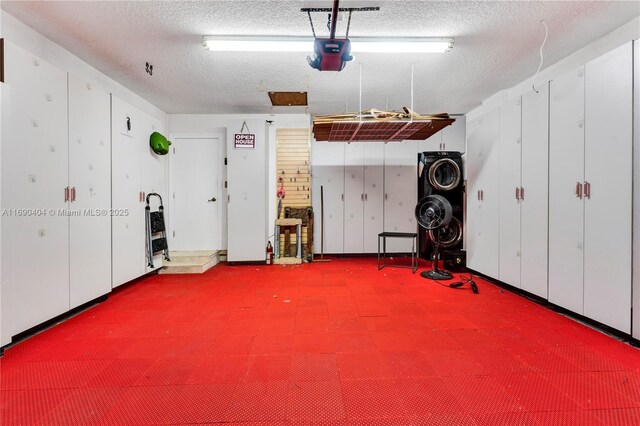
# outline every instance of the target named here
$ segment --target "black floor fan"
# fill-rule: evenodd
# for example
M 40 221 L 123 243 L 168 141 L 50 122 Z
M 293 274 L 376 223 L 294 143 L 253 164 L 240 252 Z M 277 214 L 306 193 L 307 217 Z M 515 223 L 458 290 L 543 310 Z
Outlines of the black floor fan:
M 432 270 L 420 272 L 422 277 L 434 280 L 449 280 L 453 278 L 452 274 L 438 268 L 439 254 L 439 249 L 440 245 L 438 240 L 439 230 L 448 225 L 452 218 L 452 207 L 449 201 L 443 196 L 432 194 L 421 199 L 418 203 L 415 210 L 415 214 L 418 224 L 429 231 L 429 234 L 434 246 L 434 257 Z

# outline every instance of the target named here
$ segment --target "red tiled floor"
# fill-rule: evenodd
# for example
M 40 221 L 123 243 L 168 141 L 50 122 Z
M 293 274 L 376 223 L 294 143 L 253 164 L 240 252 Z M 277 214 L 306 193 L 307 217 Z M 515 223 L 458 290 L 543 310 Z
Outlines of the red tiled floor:
M 480 293 L 453 290 L 401 269 L 376 270 L 376 259 L 342 259 L 293 267 L 219 266 L 197 276 L 163 275 L 149 277 L 115 291 L 108 300 L 8 349 L 0 362 L 0 419 L 2 425 L 140 425 L 183 424 L 363 426 L 421 425 L 490 426 L 635 426 L 640 424 L 640 351 L 478 278 Z

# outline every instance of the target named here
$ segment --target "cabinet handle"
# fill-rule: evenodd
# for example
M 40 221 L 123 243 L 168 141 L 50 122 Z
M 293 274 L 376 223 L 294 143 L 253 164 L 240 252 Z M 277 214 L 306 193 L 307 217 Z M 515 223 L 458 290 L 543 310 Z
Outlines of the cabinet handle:
M 576 185 L 575 194 L 577 198 L 582 199 L 582 191 L 583 189 L 582 184 L 581 182 L 577 182 Z
M 520 200 L 520 189 L 521 188 L 517 187 L 515 189 L 515 196 L 516 200 Z
M 361 201 L 364 201 L 364 195 L 365 194 L 361 193 Z
M 64 201 L 67 202 L 69 201 L 69 187 L 65 187 L 64 192 Z
M 481 201 L 485 200 L 484 199 L 484 191 L 482 190 L 480 190 L 481 196 Z
M 364 197 L 365 201 L 369 200 L 368 199 L 368 194 L 366 193 L 365 192 Z
M 73 187 L 71 189 L 71 200 L 69 201 L 73 202 L 76 201 L 76 189 L 77 188 Z
M 585 198 L 590 199 L 591 190 L 591 186 L 589 182 L 585 181 L 584 184 L 584 190 Z
M 477 190 L 477 200 L 480 201 L 480 190 Z
M 341 201 L 345 202 L 344 201 L 344 193 L 342 193 L 341 196 Z
M 522 187 L 520 187 L 520 199 L 523 200 L 524 200 L 524 188 Z
M 388 195 L 386 192 L 384 196 L 385 201 L 389 200 L 388 199 Z

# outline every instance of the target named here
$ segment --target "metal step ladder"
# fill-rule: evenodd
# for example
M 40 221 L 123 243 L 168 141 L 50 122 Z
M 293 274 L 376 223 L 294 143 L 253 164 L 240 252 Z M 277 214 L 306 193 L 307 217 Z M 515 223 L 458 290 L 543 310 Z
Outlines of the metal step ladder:
M 146 250 L 148 265 L 149 267 L 154 268 L 153 257 L 155 253 L 162 252 L 166 260 L 170 261 L 168 245 L 166 235 L 166 229 L 164 217 L 164 210 L 162 198 L 158 193 L 149 193 L 146 197 L 145 217 L 146 237 Z M 157 211 L 151 211 L 150 199 L 153 195 L 159 199 L 159 207 Z

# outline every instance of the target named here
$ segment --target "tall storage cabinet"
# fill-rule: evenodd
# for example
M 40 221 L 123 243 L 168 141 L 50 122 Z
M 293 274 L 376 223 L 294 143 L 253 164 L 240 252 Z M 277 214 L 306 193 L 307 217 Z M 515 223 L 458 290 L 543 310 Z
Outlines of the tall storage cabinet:
M 343 253 L 344 249 L 344 174 L 345 144 L 341 143 L 320 142 L 314 141 L 312 147 L 312 204 L 314 208 L 314 252 L 321 253 L 320 243 L 324 240 L 324 253 Z M 324 201 L 324 221 L 322 221 L 321 196 L 321 187 Z
M 504 282 L 517 287 L 521 287 L 521 241 L 520 237 L 521 221 L 521 159 L 522 101 L 520 96 L 500 106 L 500 161 L 499 178 L 500 182 L 499 219 L 499 279 Z
M 152 151 L 149 145 L 149 137 L 154 130 L 165 134 L 164 124 L 159 120 L 131 105 L 116 96 L 112 96 L 112 206 L 114 213 L 112 220 L 112 257 L 113 261 L 112 284 L 115 287 L 130 281 L 162 266 L 162 254 L 154 255 L 154 268 L 149 268 L 146 256 L 145 217 L 146 195 L 153 192 L 160 194 L 166 202 L 167 192 L 167 156 L 159 156 Z M 157 198 L 151 199 L 153 211 L 158 209 Z
M 2 344 L 8 343 L 12 336 L 67 311 L 69 307 L 69 219 L 63 212 L 69 208 L 66 196 L 68 183 L 67 90 L 67 76 L 65 72 L 10 43 L 5 42 L 5 83 L 3 88 L 1 166 L 1 207 L 6 213 L 1 217 L 2 251 L 3 260 L 1 282 Z
M 549 297 L 552 302 L 629 334 L 631 322 L 631 247 L 632 178 L 632 44 L 628 43 L 588 63 L 584 67 L 551 82 L 550 160 L 549 275 Z M 615 162 L 608 159 L 615 154 Z
M 72 199 L 70 205 L 74 211 L 83 214 L 69 216 L 70 261 L 70 309 L 108 293 L 111 289 L 111 218 L 108 213 L 111 206 L 110 121 L 110 95 L 94 87 L 75 76 L 69 74 L 69 183 Z
M 521 207 L 520 252 L 520 285 L 522 289 L 546 299 L 548 295 L 548 175 L 549 123 L 549 88 L 546 84 L 537 87 L 537 92 L 529 91 L 522 96 L 521 183 L 520 203 Z
M 466 232 L 467 250 L 467 266 L 472 269 L 497 279 L 499 275 L 499 237 L 500 233 L 499 224 L 499 168 L 500 154 L 499 150 L 500 122 L 500 109 L 494 109 L 480 117 L 467 123 L 467 199 L 467 228 Z
M 585 71 L 585 146 L 584 169 L 585 182 L 584 215 L 584 315 L 624 332 L 630 333 L 631 298 L 632 200 L 632 157 L 633 151 L 632 138 L 633 84 L 632 43 L 630 42 L 586 64 Z
M 507 102 L 500 107 L 500 175 L 499 280 L 544 298 L 547 298 L 547 273 L 548 179 L 548 85 L 541 85 L 536 92 L 531 91 L 511 101 Z
M 142 174 L 140 161 L 142 149 L 140 145 L 143 129 L 140 111 L 117 97 L 112 95 L 112 208 L 116 211 L 122 211 L 126 214 L 112 216 L 112 250 L 113 268 L 112 284 L 115 288 L 144 274 L 144 211 L 142 189 Z
M 384 232 L 408 232 L 413 233 L 417 232 L 417 223 L 415 219 L 415 209 L 417 202 L 417 141 L 413 140 L 398 142 L 390 142 L 384 145 Z M 387 252 L 403 252 L 407 253 L 411 251 L 411 241 L 407 239 L 389 239 L 387 243 Z
M 363 143 L 353 143 L 345 145 L 345 165 L 344 169 L 345 179 L 344 226 L 344 253 L 377 253 L 377 235 L 383 230 L 383 167 L 382 163 L 383 155 L 383 144 L 375 142 L 365 142 Z

